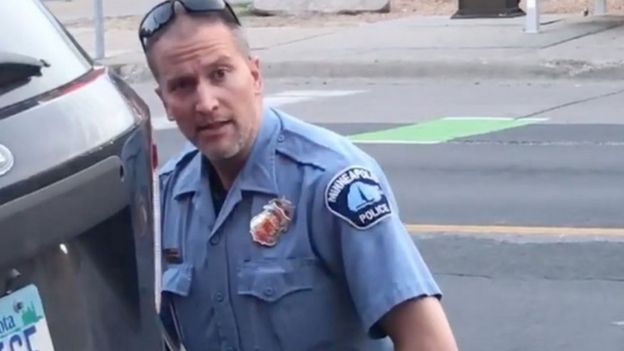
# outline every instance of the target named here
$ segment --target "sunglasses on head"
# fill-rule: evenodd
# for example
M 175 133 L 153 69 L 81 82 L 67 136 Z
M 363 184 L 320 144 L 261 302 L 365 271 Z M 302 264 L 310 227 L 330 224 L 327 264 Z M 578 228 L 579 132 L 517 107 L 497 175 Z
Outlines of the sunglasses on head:
M 147 40 L 164 27 L 171 22 L 175 15 L 175 3 L 177 2 L 189 13 L 195 14 L 210 13 L 215 13 L 227 22 L 241 25 L 240 21 L 231 7 L 226 1 L 222 0 L 167 0 L 152 8 L 144 17 L 139 27 L 139 39 L 145 52 Z

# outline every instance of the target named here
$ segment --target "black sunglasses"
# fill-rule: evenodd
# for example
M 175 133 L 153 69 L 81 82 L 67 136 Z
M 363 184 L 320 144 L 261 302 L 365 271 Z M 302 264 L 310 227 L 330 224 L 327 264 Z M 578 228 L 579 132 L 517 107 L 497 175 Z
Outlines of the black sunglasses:
M 229 4 L 223 0 L 166 0 L 152 8 L 145 16 L 141 22 L 139 28 L 139 38 L 144 51 L 146 50 L 146 41 L 161 29 L 171 22 L 175 15 L 175 11 L 174 7 L 176 2 L 180 3 L 188 13 L 200 14 L 203 13 L 216 13 L 228 23 L 233 23 L 240 26 L 241 24 L 235 13 Z

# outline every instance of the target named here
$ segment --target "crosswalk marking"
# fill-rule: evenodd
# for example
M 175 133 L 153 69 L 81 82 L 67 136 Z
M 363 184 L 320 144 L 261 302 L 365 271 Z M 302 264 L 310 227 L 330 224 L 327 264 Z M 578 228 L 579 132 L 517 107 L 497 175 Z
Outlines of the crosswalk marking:
M 364 90 L 287 90 L 272 94 L 267 95 L 264 100 L 267 105 L 277 107 L 292 104 L 321 99 L 330 98 L 341 97 L 358 94 L 365 92 Z M 152 125 L 155 130 L 161 130 L 174 129 L 177 127 L 175 122 L 170 121 L 164 116 L 155 116 L 152 120 Z

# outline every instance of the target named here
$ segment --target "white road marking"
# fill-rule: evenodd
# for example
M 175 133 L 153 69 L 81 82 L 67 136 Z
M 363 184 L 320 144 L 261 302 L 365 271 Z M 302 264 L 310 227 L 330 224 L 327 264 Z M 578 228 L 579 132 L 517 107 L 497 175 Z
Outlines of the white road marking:
M 504 117 L 445 117 L 440 119 L 445 120 L 468 120 L 501 121 L 522 121 L 535 122 L 546 121 L 549 119 L 547 118 L 524 118 Z
M 515 118 L 507 117 L 445 117 L 440 119 L 445 120 L 502 120 L 509 121 L 507 120 L 512 120 Z
M 340 97 L 358 94 L 366 91 L 364 90 L 289 90 L 267 95 L 264 100 L 267 105 L 276 107 L 326 98 Z M 176 123 L 168 120 L 165 115 L 152 118 L 152 125 L 155 130 L 165 130 L 178 128 L 177 127 Z
M 446 140 L 425 141 L 419 140 L 365 140 L 353 139 L 352 141 L 353 143 L 362 144 L 423 144 L 427 145 L 438 144 L 445 142 Z
M 274 96 L 287 96 L 310 97 L 332 97 L 345 96 L 352 95 L 360 93 L 365 92 L 365 90 L 291 90 L 285 91 L 272 95 Z

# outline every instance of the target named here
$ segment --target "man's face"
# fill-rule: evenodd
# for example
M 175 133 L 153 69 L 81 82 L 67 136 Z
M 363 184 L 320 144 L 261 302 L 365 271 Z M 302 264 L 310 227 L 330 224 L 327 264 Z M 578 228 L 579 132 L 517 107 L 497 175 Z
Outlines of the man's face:
M 259 126 L 261 113 L 260 107 L 261 83 L 258 60 L 247 57 L 239 48 L 237 40 L 231 31 L 222 23 L 214 23 L 179 15 L 176 20 L 153 46 L 150 55 L 158 73 L 158 85 L 157 92 L 163 102 L 170 119 L 175 121 L 183 134 L 205 155 L 212 161 L 221 161 L 233 158 L 247 151 Z

